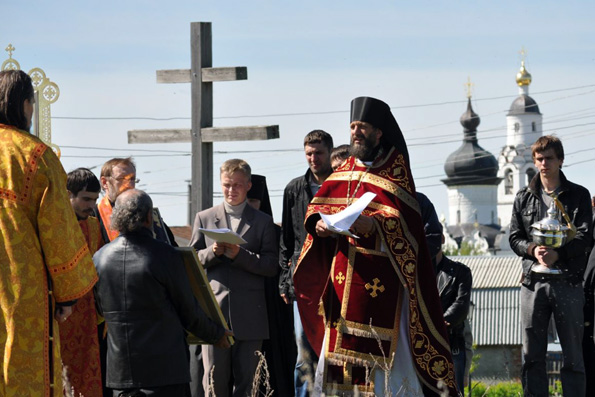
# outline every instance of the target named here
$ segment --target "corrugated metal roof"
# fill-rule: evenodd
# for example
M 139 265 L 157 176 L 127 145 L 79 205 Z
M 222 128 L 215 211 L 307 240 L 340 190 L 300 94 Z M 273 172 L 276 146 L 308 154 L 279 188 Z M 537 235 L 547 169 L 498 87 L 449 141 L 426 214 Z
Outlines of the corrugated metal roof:
M 473 278 L 473 289 L 498 288 L 520 287 L 520 283 L 522 270 L 522 258 L 517 256 L 451 256 L 450 259 L 460 262 L 468 266 L 471 270 Z
M 478 345 L 518 345 L 522 343 L 521 337 L 522 333 L 520 321 L 520 282 L 522 270 L 522 258 L 515 256 L 458 256 L 450 258 L 465 264 L 471 269 L 473 280 L 471 299 L 475 306 L 471 325 L 474 341 Z
M 471 299 L 475 306 L 471 322 L 471 327 L 475 343 L 478 345 L 520 345 L 522 342 L 521 338 L 520 307 L 520 286 L 516 287 L 504 288 L 495 288 L 473 289 L 471 295 Z

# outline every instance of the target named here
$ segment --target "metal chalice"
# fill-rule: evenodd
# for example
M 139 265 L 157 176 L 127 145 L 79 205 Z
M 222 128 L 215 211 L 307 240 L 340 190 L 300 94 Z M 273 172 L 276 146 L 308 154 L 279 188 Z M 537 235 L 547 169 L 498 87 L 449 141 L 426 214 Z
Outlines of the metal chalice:
M 539 246 L 543 246 L 551 248 L 557 248 L 561 247 L 574 237 L 574 232 L 573 228 L 564 224 L 558 220 L 558 210 L 554 199 L 544 219 L 531 225 L 532 230 L 531 233 L 533 241 Z M 562 271 L 554 265 L 548 266 L 540 264 L 533 267 L 531 271 L 538 273 L 556 275 L 562 274 Z

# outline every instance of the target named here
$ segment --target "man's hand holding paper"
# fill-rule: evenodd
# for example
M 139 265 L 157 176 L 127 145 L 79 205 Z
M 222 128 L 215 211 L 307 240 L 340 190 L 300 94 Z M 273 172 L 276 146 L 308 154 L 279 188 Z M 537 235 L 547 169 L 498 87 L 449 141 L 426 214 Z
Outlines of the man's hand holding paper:
M 239 245 L 247 243 L 241 236 L 231 230 L 226 228 L 218 229 L 209 229 L 199 228 L 198 230 L 206 236 L 214 240 L 218 243 L 226 243 Z
M 325 227 L 318 222 L 316 228 L 317 234 L 321 237 L 328 236 L 332 232 L 349 236 L 355 238 L 360 238 L 349 231 L 353 224 L 355 230 L 361 233 L 367 233 L 372 230 L 373 224 L 370 219 L 362 219 L 358 220 L 358 218 L 368 218 L 366 217 L 360 217 L 363 211 L 376 196 L 376 194 L 371 192 L 367 192 L 359 198 L 359 199 L 339 213 L 331 215 L 327 215 L 320 213 L 321 219 L 324 223 Z

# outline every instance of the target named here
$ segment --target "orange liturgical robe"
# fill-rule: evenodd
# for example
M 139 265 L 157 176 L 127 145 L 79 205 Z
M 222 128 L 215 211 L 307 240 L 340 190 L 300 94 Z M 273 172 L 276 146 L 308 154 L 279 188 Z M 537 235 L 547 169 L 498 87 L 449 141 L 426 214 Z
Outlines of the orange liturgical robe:
M 0 371 L 0 396 L 50 396 L 52 387 L 56 396 L 62 393 L 61 366 L 58 332 L 59 327 L 53 316 L 56 302 L 66 302 L 79 299 L 91 290 L 98 278 L 86 243 L 68 199 L 66 185 L 66 175 L 58 159 L 51 149 L 35 137 L 14 127 L 0 124 L 0 265 L 0 356 L 3 361 Z M 54 338 L 49 339 L 53 329 Z
M 70 316 L 64 323 L 60 324 L 60 334 L 62 361 L 74 396 L 95 397 L 102 397 L 102 389 L 99 344 L 97 330 L 97 315 L 93 289 L 77 301 Z M 103 245 L 98 218 L 89 217 L 84 220 L 79 220 L 79 224 L 87 242 L 91 256 Z

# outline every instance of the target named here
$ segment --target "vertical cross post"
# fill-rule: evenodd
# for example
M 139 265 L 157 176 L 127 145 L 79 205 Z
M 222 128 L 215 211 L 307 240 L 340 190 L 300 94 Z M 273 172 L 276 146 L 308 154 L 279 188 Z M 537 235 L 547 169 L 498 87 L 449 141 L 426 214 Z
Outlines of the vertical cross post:
M 191 83 L 191 129 L 139 130 L 128 131 L 128 143 L 151 143 L 190 142 L 192 153 L 189 223 L 191 224 L 196 213 L 213 205 L 213 142 L 224 142 L 246 140 L 265 140 L 279 138 L 279 125 L 228 127 L 213 127 L 213 81 L 234 81 L 247 79 L 247 67 L 212 67 L 212 34 L 210 22 L 193 22 L 191 26 L 191 69 L 157 70 L 157 83 Z
M 213 160 L 213 142 L 202 142 L 202 129 L 213 126 L 213 82 L 203 82 L 202 75 L 202 69 L 212 67 L 212 34 L 211 23 L 205 22 L 193 22 L 191 26 L 191 96 L 192 110 L 191 133 L 192 156 L 190 212 L 192 216 L 202 209 L 211 207 L 213 194 L 212 168 Z

